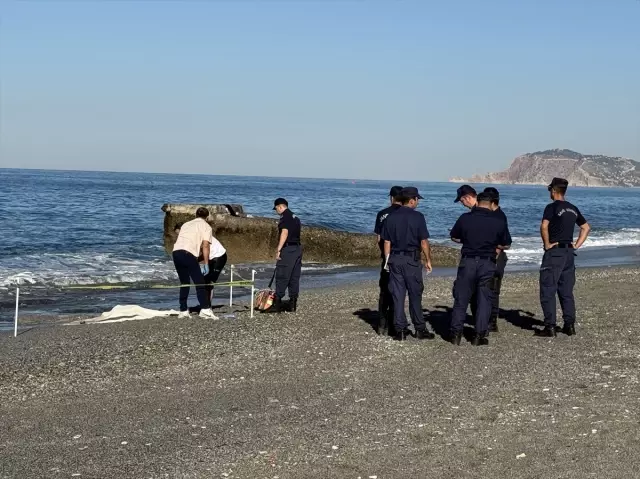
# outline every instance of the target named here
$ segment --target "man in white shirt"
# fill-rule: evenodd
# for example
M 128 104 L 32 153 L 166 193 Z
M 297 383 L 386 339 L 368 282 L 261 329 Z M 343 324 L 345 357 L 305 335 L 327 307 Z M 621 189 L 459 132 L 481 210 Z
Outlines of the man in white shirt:
M 200 316 L 209 319 L 218 319 L 213 313 L 210 306 L 210 300 L 206 289 L 204 276 L 209 273 L 209 267 L 207 263 L 201 267 L 198 262 L 198 258 L 202 252 L 203 257 L 209 257 L 211 246 L 212 228 L 206 221 L 209 215 L 207 208 L 200 207 L 196 212 L 196 219 L 184 223 L 180 229 L 172 254 L 174 263 L 181 285 L 188 285 L 192 280 L 195 285 L 199 303 L 201 308 Z M 184 286 L 180 288 L 179 300 L 180 304 L 180 317 L 189 317 L 188 305 L 187 303 L 190 287 Z
M 212 235 L 210 239 L 210 252 L 208 261 L 209 273 L 204 276 L 206 287 L 205 286 L 210 301 L 213 301 L 213 291 L 214 287 L 213 285 L 218 279 L 227 261 L 227 257 L 226 250 L 220 242 Z

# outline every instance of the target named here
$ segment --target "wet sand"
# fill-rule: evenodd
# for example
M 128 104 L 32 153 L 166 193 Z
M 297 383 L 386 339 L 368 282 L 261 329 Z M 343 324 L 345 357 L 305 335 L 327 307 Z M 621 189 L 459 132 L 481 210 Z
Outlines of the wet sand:
M 377 303 L 377 284 L 370 282 L 335 290 L 315 290 L 302 296 L 298 314 L 260 315 L 252 320 L 243 312 L 235 320 L 161 319 L 110 324 L 39 328 L 26 331 L 16 338 L 0 335 L 0 477 L 68 477 L 113 478 L 133 477 L 338 478 L 434 478 L 453 477 L 530 478 L 638 477 L 640 473 L 640 329 L 639 314 L 640 268 L 579 270 L 576 292 L 578 308 L 577 337 L 534 338 L 532 329 L 542 323 L 535 273 L 508 274 L 503 284 L 501 331 L 491 336 L 489 347 L 475 348 L 466 342 L 457 348 L 441 340 L 399 343 L 375 334 L 370 325 Z M 424 296 L 427 318 L 439 333 L 445 331 L 451 302 L 451 278 L 429 278 Z

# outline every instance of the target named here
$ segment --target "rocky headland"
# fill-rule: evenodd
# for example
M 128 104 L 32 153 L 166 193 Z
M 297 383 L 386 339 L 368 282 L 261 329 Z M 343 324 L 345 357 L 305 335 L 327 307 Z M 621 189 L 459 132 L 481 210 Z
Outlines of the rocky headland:
M 548 184 L 553 177 L 559 177 L 566 178 L 572 186 L 605 187 L 640 187 L 640 162 L 626 158 L 601 155 L 585 155 L 568 149 L 553 149 L 526 154 L 516 157 L 507 169 L 500 172 L 484 174 L 477 174 L 469 178 L 450 178 L 451 182 L 491 183 L 502 184 Z

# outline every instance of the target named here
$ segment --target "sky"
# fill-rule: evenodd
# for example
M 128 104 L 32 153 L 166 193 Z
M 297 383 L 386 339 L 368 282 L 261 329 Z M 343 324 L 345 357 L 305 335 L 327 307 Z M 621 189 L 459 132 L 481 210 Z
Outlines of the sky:
M 439 180 L 504 169 L 520 153 L 556 148 L 640 159 L 640 0 L 460 0 L 260 1 L 238 0 L 164 1 L 104 0 L 100 1 L 6 0 L 0 4 L 0 167 L 254 175 L 333 178 Z

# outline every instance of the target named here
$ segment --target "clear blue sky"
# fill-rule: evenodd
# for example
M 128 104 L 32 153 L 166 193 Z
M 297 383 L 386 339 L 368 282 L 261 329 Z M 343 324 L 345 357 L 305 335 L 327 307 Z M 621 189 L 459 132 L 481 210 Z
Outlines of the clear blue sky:
M 517 154 L 556 147 L 640 159 L 640 0 L 614 0 L 304 1 L 28 1 L 6 0 L 0 5 L 1 167 L 13 167 L 357 178 L 436 180 L 505 168 Z

